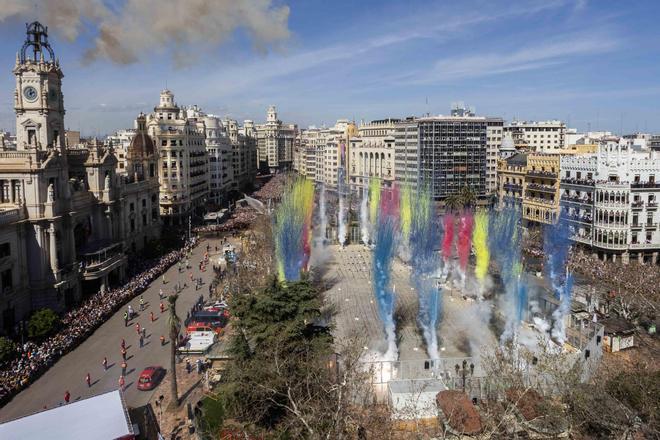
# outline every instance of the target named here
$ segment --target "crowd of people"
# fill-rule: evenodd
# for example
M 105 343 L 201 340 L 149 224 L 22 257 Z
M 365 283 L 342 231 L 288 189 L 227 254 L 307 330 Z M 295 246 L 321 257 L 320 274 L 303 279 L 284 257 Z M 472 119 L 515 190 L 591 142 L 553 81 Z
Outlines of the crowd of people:
M 276 174 L 269 179 L 264 185 L 252 194 L 252 197 L 264 202 L 268 200 L 279 200 L 283 194 L 285 185 L 287 180 L 287 174 Z
M 14 360 L 2 366 L 0 370 L 0 407 L 42 374 L 62 356 L 78 346 L 102 324 L 127 302 L 147 288 L 149 284 L 161 275 L 171 266 L 182 259 L 196 244 L 196 238 L 185 243 L 182 248 L 168 253 L 160 258 L 133 265 L 131 272 L 136 275 L 131 277 L 129 282 L 119 287 L 94 294 L 78 307 L 63 315 L 61 329 L 54 335 L 39 343 L 28 341 L 19 348 L 20 352 Z
M 194 233 L 217 232 L 226 232 L 243 230 L 249 227 L 253 223 L 257 216 L 257 213 L 252 209 L 248 207 L 242 207 L 238 206 L 233 212 L 230 218 L 221 224 L 214 224 L 202 226 L 194 228 Z

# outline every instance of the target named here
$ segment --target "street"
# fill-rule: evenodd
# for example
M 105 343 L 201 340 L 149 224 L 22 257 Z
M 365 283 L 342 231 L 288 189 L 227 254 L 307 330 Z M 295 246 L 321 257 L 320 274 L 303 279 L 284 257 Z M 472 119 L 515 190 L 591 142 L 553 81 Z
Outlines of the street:
M 207 244 L 211 245 L 210 257 L 214 255 L 216 245 L 221 249 L 220 239 L 203 239 L 194 250 L 190 262 L 191 268 L 179 273 L 176 263 L 165 273 L 167 283 L 163 286 L 162 277 L 157 278 L 144 292 L 145 311 L 139 312 L 139 295 L 129 303 L 139 315 L 130 321 L 128 326 L 124 325 L 123 314 L 128 304 L 121 309 L 100 327 L 81 345 L 63 357 L 40 378 L 0 410 L 0 423 L 39 411 L 45 407 L 52 408 L 64 403 L 64 395 L 67 390 L 71 393 L 71 402 L 118 388 L 118 381 L 121 374 L 121 339 L 125 338 L 127 350 L 126 390 L 123 394 L 129 407 L 138 407 L 147 403 L 154 391 L 140 391 L 136 388 L 139 375 L 146 366 L 158 365 L 168 369 L 170 350 L 167 326 L 168 311 L 166 298 L 164 298 L 165 312 L 161 314 L 159 307 L 159 291 L 162 287 L 165 296 L 172 294 L 177 282 L 188 285 L 180 294 L 177 303 L 177 314 L 183 323 L 187 312 L 201 295 L 208 299 L 209 284 L 213 279 L 213 271 L 210 263 L 204 272 L 199 272 L 199 262 L 203 259 Z M 136 322 L 147 330 L 143 349 L 139 347 L 139 339 L 135 327 Z M 197 292 L 188 275 L 191 271 L 196 279 L 202 276 L 203 284 Z M 102 363 L 104 356 L 108 359 L 108 370 L 104 371 Z M 91 387 L 86 384 L 85 377 L 88 372 L 91 376 Z M 166 336 L 166 346 L 161 346 L 160 335 Z M 150 322 L 150 311 L 154 314 L 155 322 Z

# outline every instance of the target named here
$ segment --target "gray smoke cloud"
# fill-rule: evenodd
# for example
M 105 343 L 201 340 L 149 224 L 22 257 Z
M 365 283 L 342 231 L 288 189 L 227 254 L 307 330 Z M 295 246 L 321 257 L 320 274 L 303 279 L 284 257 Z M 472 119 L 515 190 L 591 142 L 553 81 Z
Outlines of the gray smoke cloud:
M 99 30 L 93 45 L 85 51 L 83 62 L 91 62 L 98 59 L 106 59 L 118 64 L 130 64 L 164 51 L 172 54 L 172 62 L 179 66 L 194 61 L 199 55 L 224 42 L 238 29 L 243 29 L 257 51 L 264 52 L 271 48 L 277 49 L 290 35 L 288 24 L 289 6 L 274 6 L 270 0 L 127 0 L 118 6 L 111 6 L 101 0 L 41 0 L 35 8 L 35 3 L 27 0 L 0 0 L 0 22 L 14 18 L 21 18 L 27 21 L 38 20 L 70 41 L 76 40 L 82 32 L 95 31 L 90 25 Z

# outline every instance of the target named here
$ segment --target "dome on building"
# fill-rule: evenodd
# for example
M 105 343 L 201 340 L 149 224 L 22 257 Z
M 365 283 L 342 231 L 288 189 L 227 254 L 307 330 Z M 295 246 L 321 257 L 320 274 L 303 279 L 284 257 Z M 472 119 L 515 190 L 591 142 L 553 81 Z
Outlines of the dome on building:
M 155 150 L 153 141 L 149 135 L 145 132 L 139 131 L 133 138 L 127 152 L 127 156 L 132 158 L 141 157 L 145 157 L 152 156 Z

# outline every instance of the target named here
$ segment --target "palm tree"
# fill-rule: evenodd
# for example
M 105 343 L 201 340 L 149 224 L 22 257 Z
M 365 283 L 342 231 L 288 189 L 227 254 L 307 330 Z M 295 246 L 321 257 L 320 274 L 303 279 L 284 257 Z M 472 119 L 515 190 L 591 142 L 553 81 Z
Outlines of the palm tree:
M 450 194 L 445 200 L 445 207 L 447 212 L 450 212 L 458 210 L 462 205 L 462 202 L 459 194 Z
M 178 406 L 179 404 L 176 370 L 176 357 L 177 345 L 181 322 L 176 313 L 176 302 L 178 299 L 178 294 L 173 294 L 175 295 L 168 296 L 169 312 L 168 322 L 171 354 L 170 359 L 171 389 L 171 401 L 173 405 Z
M 473 190 L 473 189 L 465 185 L 460 192 L 460 197 L 462 204 L 463 208 L 469 208 L 473 207 L 476 203 L 477 199 L 476 195 Z

